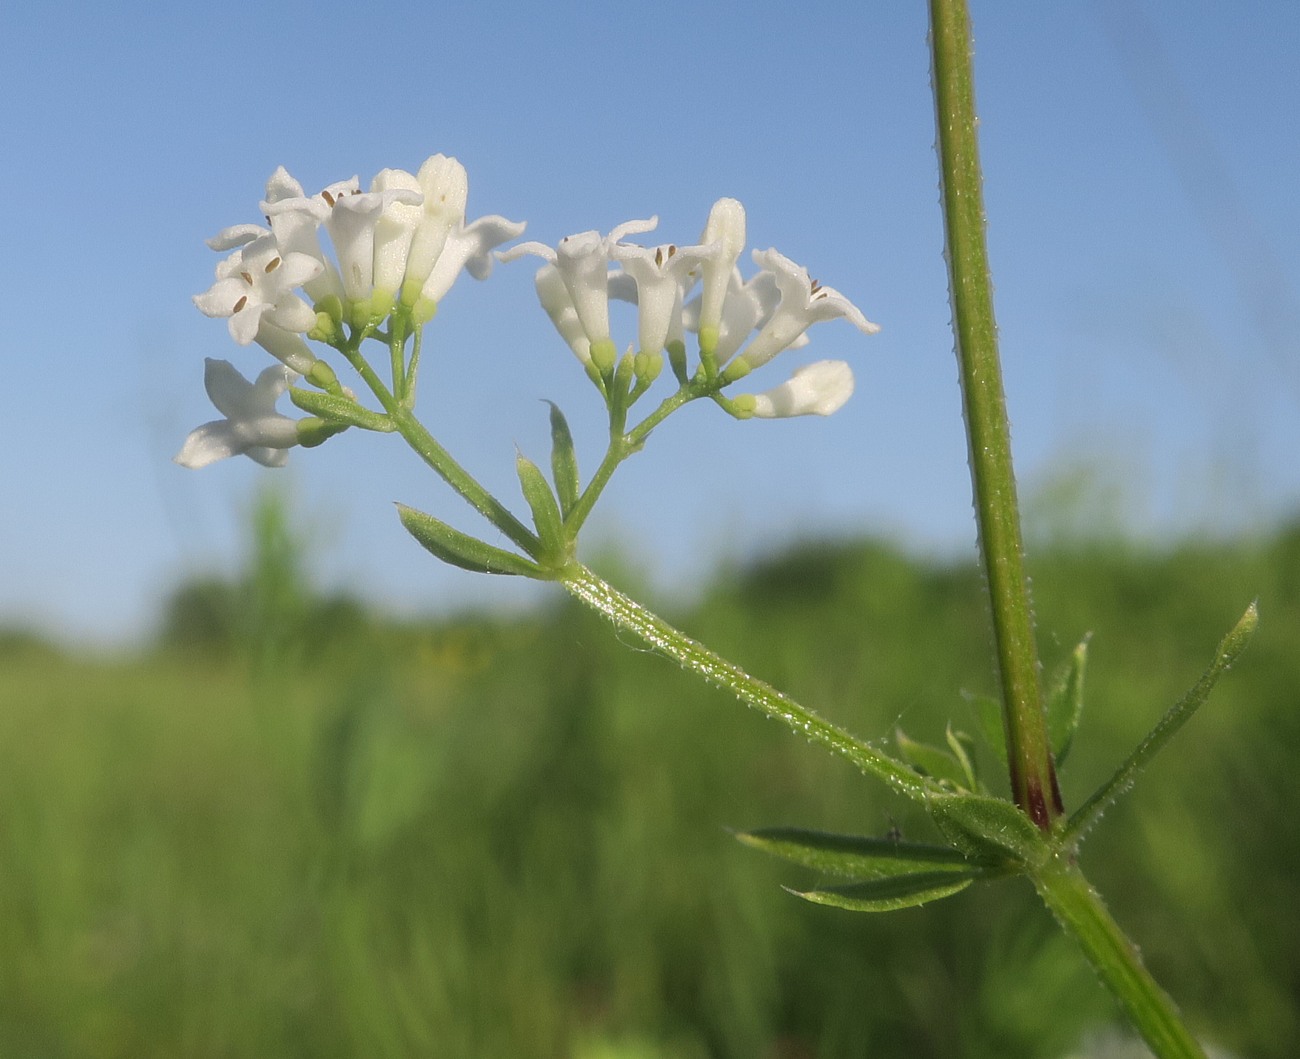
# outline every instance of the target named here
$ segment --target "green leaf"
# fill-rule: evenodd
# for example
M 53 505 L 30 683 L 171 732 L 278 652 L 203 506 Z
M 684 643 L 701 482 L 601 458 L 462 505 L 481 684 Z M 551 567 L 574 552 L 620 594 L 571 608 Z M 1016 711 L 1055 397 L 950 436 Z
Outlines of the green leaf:
M 1068 755 L 1083 709 L 1083 687 L 1089 639 L 1085 637 L 1074 649 L 1069 657 L 1054 673 L 1046 693 L 1046 714 L 1050 741 L 1057 764 L 1063 763 Z
M 853 911 L 882 912 L 918 906 L 928 902 L 950 896 L 968 887 L 978 877 L 973 873 L 963 874 L 951 872 L 927 872 L 892 876 L 851 885 L 808 891 L 788 890 L 793 894 L 811 902 Z
M 895 728 L 895 741 L 902 759 L 922 774 L 947 783 L 958 789 L 966 789 L 968 782 L 968 774 L 962 763 L 947 750 L 913 740 L 905 734 L 901 728 Z
M 431 516 L 398 503 L 399 516 L 404 527 L 427 550 L 442 561 L 461 568 L 477 572 L 507 575 L 516 575 L 544 579 L 548 576 L 540 566 L 525 558 L 495 547 L 461 532 Z
M 1252 603 L 1235 626 L 1219 644 L 1214 660 L 1199 680 L 1162 718 L 1108 781 L 1104 784 L 1070 817 L 1065 834 L 1066 839 L 1078 840 L 1119 796 L 1131 787 L 1140 773 L 1207 699 L 1218 679 L 1238 660 L 1258 625 L 1257 603 Z
M 566 518 L 576 504 L 580 494 L 580 480 L 575 447 L 567 421 L 557 404 L 548 401 L 550 405 L 550 420 L 552 444 L 551 464 L 553 478 L 562 514 Z
M 767 828 L 736 834 L 738 840 L 752 847 L 823 873 L 830 873 L 857 879 L 870 879 L 894 876 L 924 869 L 930 872 L 971 871 L 971 864 L 960 852 L 947 847 L 897 841 L 886 838 L 843 835 L 796 828 Z
M 366 409 L 356 401 L 343 396 L 290 387 L 289 393 L 292 403 L 304 411 L 329 421 L 381 432 L 393 432 L 398 428 L 387 415 Z
M 1001 704 L 995 697 L 966 692 L 961 693 L 973 710 L 986 746 L 994 753 L 1003 767 L 1008 764 Z
M 545 551 L 556 558 L 566 553 L 566 542 L 562 516 L 555 496 L 540 469 L 521 454 L 517 454 L 516 467 L 523 494 L 530 507 L 534 523 Z
M 931 796 L 929 803 L 931 814 L 942 833 L 962 852 L 972 860 L 985 864 L 1004 865 L 1009 861 L 1016 864 L 1033 864 L 1052 851 L 1044 836 L 1024 812 L 1011 802 L 983 795 L 967 794 L 940 794 Z
M 945 735 L 946 741 L 951 749 L 954 760 L 959 764 L 966 779 L 962 785 L 965 789 L 977 792 L 980 788 L 976 771 L 971 754 L 974 748 L 974 740 L 964 732 L 954 731 L 950 722 L 946 729 Z

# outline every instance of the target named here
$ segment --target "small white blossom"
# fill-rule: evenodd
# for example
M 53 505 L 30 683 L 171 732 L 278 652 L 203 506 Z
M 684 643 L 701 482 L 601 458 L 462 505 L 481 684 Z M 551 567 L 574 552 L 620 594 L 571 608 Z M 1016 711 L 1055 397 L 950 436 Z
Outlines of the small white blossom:
M 331 208 L 324 222 L 333 244 L 346 299 L 354 303 L 369 302 L 374 292 L 374 273 L 376 242 L 376 229 L 382 215 L 396 204 L 418 206 L 422 198 L 418 191 L 396 187 L 389 190 L 350 193 L 327 198 Z
M 266 198 L 260 205 L 283 253 L 303 253 L 320 263 L 321 272 L 303 285 L 304 292 L 317 304 L 331 296 L 343 300 L 344 294 L 342 282 L 334 263 L 322 250 L 318 231 L 331 209 L 325 198 L 356 192 L 358 188 L 357 178 L 332 185 L 317 196 L 306 196 L 301 185 L 280 165 L 266 184 Z
M 464 168 L 456 159 L 437 154 L 427 159 L 416 176 L 399 169 L 384 169 L 373 180 L 369 191 L 362 193 L 357 177 L 330 185 L 316 195 L 306 196 L 300 184 L 281 166 L 271 177 L 261 206 L 283 255 L 301 254 L 317 262 L 320 269 L 301 285 L 316 306 L 330 296 L 385 313 L 399 297 L 409 309 L 422 299 L 437 305 L 464 269 L 479 280 L 491 274 L 493 249 L 521 234 L 526 225 L 493 215 L 465 225 L 464 216 L 468 187 Z M 224 230 L 208 243 L 218 250 L 235 247 L 269 234 L 257 225 L 239 225 Z M 319 230 L 323 225 L 330 237 L 337 265 L 322 249 Z
M 737 199 L 721 198 L 711 208 L 701 240 L 701 244 L 719 243 L 718 252 L 703 263 L 703 286 L 700 303 L 698 330 L 702 349 L 713 354 L 715 350 L 733 272 L 746 241 L 746 217 L 743 205 Z
M 877 333 L 879 326 L 869 321 L 845 296 L 832 288 L 823 286 L 810 279 L 808 272 L 773 249 L 753 252 L 753 260 L 765 271 L 773 274 L 780 296 L 779 304 L 741 356 L 748 368 L 753 369 L 761 366 L 800 339 L 813 323 L 841 317 L 848 319 L 865 334 Z
M 205 362 L 205 387 L 212 402 L 226 418 L 204 424 L 190 433 L 174 462 L 192 469 L 202 468 L 223 458 L 243 454 L 268 467 L 282 466 L 287 461 L 287 449 L 298 444 L 297 421 L 275 412 L 275 403 L 297 377 L 285 367 L 277 364 L 262 371 L 254 383 L 250 383 L 227 361 L 208 358 Z
M 683 295 L 695 283 L 697 266 L 716 254 L 721 244 L 680 247 L 669 245 L 650 248 L 619 243 L 611 248 L 612 257 L 621 267 L 623 272 L 634 284 L 633 297 L 638 307 L 638 335 L 640 352 L 647 354 L 659 353 L 670 343 L 683 343 Z M 624 284 L 611 282 L 608 289 L 611 297 L 628 298 Z
M 375 311 L 382 311 L 394 304 L 406 277 L 412 241 L 423 214 L 424 195 L 415 176 L 403 170 L 385 169 L 376 175 L 371 185 L 371 193 L 404 192 L 400 196 L 394 195 L 387 201 L 375 223 L 373 235 L 373 298 Z
M 468 194 L 467 172 L 458 160 L 437 153 L 424 162 L 414 180 L 424 198 L 410 247 L 402 290 L 403 300 L 412 305 L 419 296 L 452 231 L 463 224 Z
M 510 261 L 527 254 L 543 257 L 562 279 L 590 347 L 603 347 L 610 353 L 612 362 L 613 347 L 610 332 L 608 307 L 609 295 L 609 269 L 613 249 L 624 236 L 650 231 L 657 226 L 657 218 L 625 222 L 603 237 L 595 230 L 564 237 L 555 249 L 538 242 L 523 243 L 500 255 L 501 260 Z M 553 320 L 556 315 L 548 308 Z
M 264 344 L 272 353 L 298 369 L 303 366 L 288 356 L 290 345 L 299 348 L 309 364 L 313 359 L 303 343 L 282 339 L 278 333 L 304 333 L 316 324 L 316 314 L 293 290 L 319 273 L 320 264 L 304 254 L 294 253 L 283 256 L 273 235 L 268 233 L 256 237 L 220 263 L 216 270 L 217 282 L 207 291 L 194 297 L 195 305 L 207 316 L 228 318 L 229 332 L 238 344 L 247 345 L 255 341 Z
M 843 406 L 854 391 L 854 379 L 851 368 L 845 361 L 823 360 L 797 369 L 787 381 L 763 393 L 754 396 L 753 416 L 768 418 L 783 418 L 813 414 L 825 416 L 833 413 Z
M 491 274 L 494 261 L 493 250 L 502 244 L 518 237 L 526 227 L 526 222 L 513 222 L 500 215 L 490 215 L 478 219 L 467 226 L 462 221 L 450 232 L 423 286 L 421 297 L 435 304 L 441 301 L 462 271 L 468 271 L 475 280 L 484 280 Z
M 780 296 L 773 273 L 761 271 L 746 282 L 738 269 L 733 267 L 722 308 L 722 315 L 718 325 L 714 356 L 719 366 L 726 364 L 745 342 L 756 328 L 761 328 L 776 310 Z M 702 293 L 686 304 L 683 313 L 684 324 L 687 330 L 699 332 L 702 307 Z M 794 349 L 808 343 L 805 336 L 791 344 Z
M 535 275 L 535 286 L 540 303 L 548 315 L 557 331 L 584 365 L 591 363 L 590 342 L 580 320 L 567 287 L 557 268 L 547 263 Z

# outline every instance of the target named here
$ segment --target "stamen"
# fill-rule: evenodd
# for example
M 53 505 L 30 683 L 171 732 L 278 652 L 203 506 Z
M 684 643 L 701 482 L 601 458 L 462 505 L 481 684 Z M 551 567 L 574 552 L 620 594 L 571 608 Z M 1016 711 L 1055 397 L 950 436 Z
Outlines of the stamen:
M 246 306 L 248 299 L 247 295 L 241 296 L 235 304 L 232 310 L 232 315 L 241 311 Z
M 277 256 L 266 264 L 264 271 L 268 274 L 274 272 L 282 263 L 282 259 Z

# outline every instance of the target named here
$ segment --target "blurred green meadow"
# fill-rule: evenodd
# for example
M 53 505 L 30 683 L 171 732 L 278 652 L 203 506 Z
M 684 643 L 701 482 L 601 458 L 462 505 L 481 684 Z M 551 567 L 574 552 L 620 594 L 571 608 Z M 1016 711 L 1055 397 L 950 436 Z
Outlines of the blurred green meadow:
M 934 833 L 908 802 L 632 644 L 561 595 L 526 617 L 477 614 L 403 623 L 349 599 L 318 594 L 285 508 L 271 497 L 258 507 L 250 568 L 239 581 L 194 581 L 173 592 L 155 644 L 126 658 L 73 654 L 18 631 L 0 635 L 0 1057 L 574 1057 L 578 1059 L 1067 1056 L 1088 1033 L 1120 1021 L 1113 1005 L 1023 881 L 977 888 L 928 907 L 874 917 L 812 906 L 782 891 L 817 880 L 738 844 L 727 830 L 784 824 L 923 839 Z M 1044 661 L 1050 669 L 1091 633 L 1085 717 L 1062 782 L 1074 808 L 1205 668 L 1218 641 L 1255 596 L 1263 619 L 1254 644 L 1201 712 L 1083 848 L 1084 866 L 1199 1034 L 1242 1057 L 1293 1057 L 1300 1032 L 1300 917 L 1297 912 L 1300 715 L 1300 525 L 1266 538 L 1152 549 L 1119 541 L 1042 543 L 1030 555 Z M 689 604 L 660 603 L 677 625 L 861 736 L 884 741 L 901 725 L 911 737 L 941 742 L 945 725 L 977 730 L 971 696 L 994 692 L 982 588 L 974 564 L 935 564 L 868 540 L 806 543 L 752 566 L 724 571 Z M 614 580 L 655 604 L 654 591 L 615 571 Z

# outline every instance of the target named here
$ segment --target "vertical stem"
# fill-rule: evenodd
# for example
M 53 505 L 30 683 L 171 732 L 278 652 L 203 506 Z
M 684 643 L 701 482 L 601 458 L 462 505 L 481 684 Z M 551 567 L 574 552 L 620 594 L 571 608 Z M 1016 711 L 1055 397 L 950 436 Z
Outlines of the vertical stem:
M 1041 682 L 1024 559 L 993 308 L 975 117 L 970 23 L 965 0 L 930 0 L 932 57 L 942 201 L 956 349 L 959 363 L 981 554 L 991 602 L 1012 792 L 1016 803 L 1045 831 L 1063 812 L 1045 721 Z

